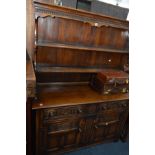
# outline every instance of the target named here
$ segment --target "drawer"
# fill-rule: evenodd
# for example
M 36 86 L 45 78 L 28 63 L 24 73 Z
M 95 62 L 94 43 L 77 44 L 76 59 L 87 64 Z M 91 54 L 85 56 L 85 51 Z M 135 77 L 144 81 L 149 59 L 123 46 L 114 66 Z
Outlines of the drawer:
M 128 100 L 124 100 L 120 101 L 107 102 L 100 104 L 99 103 L 98 109 L 98 113 L 101 113 L 107 110 L 117 110 L 124 109 L 128 108 L 129 104 L 128 106 Z
M 78 130 L 79 128 L 79 119 L 75 119 L 69 118 L 71 119 L 58 119 L 54 121 L 51 123 L 47 123 L 46 126 L 47 124 L 47 129 L 48 133 L 52 133 L 51 134 L 55 133 L 59 134 L 57 133 L 66 133 L 71 131 Z
M 43 112 L 43 119 L 46 120 L 51 120 L 56 118 L 65 117 L 75 116 L 81 112 L 82 111 L 78 108 L 80 107 L 73 106 L 75 107 L 65 107 L 53 108 L 45 109 L 41 112 Z
M 79 107 L 80 111 L 80 114 L 85 115 L 96 115 L 97 111 L 97 104 L 86 104 L 88 105 L 83 105 Z
M 115 110 L 107 110 L 105 111 L 101 114 L 98 115 L 97 120 L 99 123 L 103 123 L 104 124 L 105 123 L 112 122 L 115 121 L 113 122 L 118 121 L 120 120 L 120 115 L 121 113 L 119 111 Z
M 97 110 L 97 108 L 96 104 L 89 104 L 87 105 L 82 105 L 67 107 L 52 108 L 46 109 L 43 110 L 43 120 L 52 120 L 57 118 L 70 117 L 75 117 L 83 115 L 87 115 L 96 114 Z

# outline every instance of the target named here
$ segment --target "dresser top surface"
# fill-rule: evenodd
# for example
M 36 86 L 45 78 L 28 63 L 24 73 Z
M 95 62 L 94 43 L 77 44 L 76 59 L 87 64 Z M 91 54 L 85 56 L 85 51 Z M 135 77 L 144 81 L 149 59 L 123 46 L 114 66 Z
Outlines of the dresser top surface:
M 38 90 L 38 96 L 39 100 L 37 103 L 33 103 L 32 105 L 32 109 L 48 108 L 53 107 L 65 106 L 72 105 L 84 104 L 93 103 L 97 103 L 111 101 L 123 100 L 127 100 L 128 98 L 128 94 L 123 94 L 105 95 L 99 94 L 99 93 L 95 91 L 87 85 L 64 85 L 59 85 L 47 86 L 43 85 L 45 86 L 40 86 L 40 88 Z

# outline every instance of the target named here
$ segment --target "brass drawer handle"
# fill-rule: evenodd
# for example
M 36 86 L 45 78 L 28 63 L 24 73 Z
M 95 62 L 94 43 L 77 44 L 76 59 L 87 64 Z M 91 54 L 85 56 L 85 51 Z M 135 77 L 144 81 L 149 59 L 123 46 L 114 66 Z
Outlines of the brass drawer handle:
M 106 106 L 104 106 L 104 110 L 107 110 L 109 108 Z
M 107 106 L 103 106 L 102 108 L 103 110 L 107 110 L 108 109 Z
M 80 127 L 79 130 L 80 134 L 82 131 L 82 129 Z
M 130 83 L 129 82 L 128 78 L 127 80 L 126 78 L 126 84 Z
M 123 88 L 122 91 L 122 93 L 126 93 L 127 92 L 127 88 Z
M 126 107 L 128 106 L 124 103 L 123 102 L 122 107 Z
M 54 116 L 54 112 L 52 110 L 50 113 L 49 111 L 49 116 Z
M 107 122 L 104 124 L 107 126 L 110 124 Z
M 82 113 L 82 111 L 79 107 L 78 112 L 81 113 Z
M 120 121 L 118 120 L 113 120 L 115 121 L 106 122 L 98 124 L 98 126 L 107 126 L 114 123 L 118 123 Z
M 95 128 L 98 129 L 98 127 L 99 126 L 95 125 Z

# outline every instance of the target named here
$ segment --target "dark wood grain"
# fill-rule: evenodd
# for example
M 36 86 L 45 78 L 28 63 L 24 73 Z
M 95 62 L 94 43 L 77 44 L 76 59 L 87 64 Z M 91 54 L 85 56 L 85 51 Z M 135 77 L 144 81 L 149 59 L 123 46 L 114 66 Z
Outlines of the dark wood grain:
M 87 21 L 85 20 L 88 19 L 92 19 L 94 21 L 101 21 L 114 24 L 119 25 L 123 27 L 128 29 L 129 23 L 128 21 L 116 18 L 110 16 L 102 15 L 104 14 L 99 14 L 95 13 L 82 10 L 78 10 L 73 8 L 65 7 L 64 6 L 62 7 L 56 5 L 52 5 L 43 3 L 36 2 L 34 1 L 36 15 L 41 15 L 41 14 L 45 16 L 46 15 L 53 14 L 51 15 L 56 14 L 60 14 L 66 17 L 66 16 L 78 18 L 83 17 L 83 20 Z M 94 18 L 95 17 L 97 18 Z
M 69 86 L 58 85 L 54 86 L 48 86 L 50 87 L 45 86 L 41 86 L 38 91 L 39 95 L 38 93 L 39 102 L 32 105 L 32 109 L 36 109 L 52 107 L 66 105 L 70 105 L 83 104 L 90 103 L 103 102 L 117 100 L 123 100 L 128 99 L 128 94 L 124 94 L 106 95 L 102 95 L 91 89 L 90 86 L 86 85 L 82 86 Z
M 126 70 L 129 65 L 129 25 L 128 21 L 80 10 L 79 10 L 47 4 L 44 4 L 52 2 L 52 0 L 37 0 L 38 2 L 33 1 L 34 15 L 31 10 L 31 19 L 34 21 L 26 28 L 31 29 L 29 35 L 33 36 L 29 41 L 31 47 L 34 46 L 34 58 L 27 67 L 27 76 L 30 75 L 29 70 L 33 71 L 32 64 L 33 60 L 35 71 L 29 81 L 34 81 L 34 74 L 36 75 L 36 94 L 37 100 L 32 100 L 29 105 L 29 113 L 31 112 L 30 108 L 32 108 L 33 114 L 33 118 L 30 122 L 34 129 L 30 136 L 34 140 L 33 145 L 34 155 L 48 155 L 64 153 L 64 152 L 91 145 L 111 141 L 119 140 L 125 129 L 129 108 L 128 93 L 124 94 L 120 93 L 107 95 L 103 95 L 92 89 L 89 84 L 91 80 L 98 72 L 106 69 L 109 70 Z M 35 41 L 32 39 L 35 34 Z M 32 28 L 35 24 L 35 30 Z
M 48 73 L 48 72 L 53 73 L 51 72 L 56 73 L 62 73 L 60 72 L 65 73 L 96 73 L 103 70 L 102 68 L 92 68 L 88 67 L 90 68 L 86 67 L 88 68 L 80 67 L 49 67 L 51 66 L 47 67 L 46 66 L 44 67 L 37 66 L 37 72 Z
M 26 142 L 27 146 L 26 144 L 27 152 L 26 150 L 27 155 L 32 155 L 32 105 L 34 98 L 36 94 L 35 92 L 36 84 L 36 79 L 34 70 L 31 57 L 29 55 L 27 51 L 26 59 L 27 57 L 26 62 Z
M 26 83 L 27 93 L 27 97 L 35 97 L 35 93 L 36 81 L 35 73 L 31 59 L 30 59 L 26 61 Z
M 34 40 L 35 42 L 34 35 L 35 27 L 34 23 L 35 21 L 34 16 L 34 12 L 33 1 L 31 0 L 26 0 L 26 48 L 28 52 L 30 57 L 31 57 L 32 60 L 34 60 Z
M 92 88 L 102 94 L 107 94 L 124 93 L 128 93 L 129 91 L 129 76 L 126 72 L 119 70 L 109 69 L 105 69 L 100 72 L 98 73 L 97 74 L 96 76 L 94 75 L 91 80 L 91 84 L 90 84 Z
M 128 100 L 109 101 L 111 102 L 97 103 L 78 105 L 78 104 L 70 106 L 64 106 L 43 109 L 37 110 L 36 121 L 37 125 L 36 132 L 36 137 L 37 137 L 36 141 L 37 147 L 36 154 L 42 155 L 46 153 L 49 154 L 56 154 L 61 152 L 65 152 L 69 150 L 76 149 L 83 146 L 88 146 L 94 143 L 100 143 L 105 142 L 109 140 L 114 140 L 119 139 L 121 133 L 121 129 L 124 124 L 127 117 L 128 109 Z
M 37 22 L 38 22 L 38 46 L 45 46 L 56 47 L 71 48 L 89 50 L 116 52 L 127 52 L 128 34 L 128 30 L 125 30 L 108 27 L 105 26 L 99 27 L 92 26 L 86 23 L 71 20 L 57 17 L 53 18 L 47 16 L 46 18 L 39 18 Z M 45 27 L 49 27 L 46 30 Z M 75 46 L 78 45 L 79 47 Z
M 39 72 L 36 73 L 37 77 L 37 82 L 40 83 L 50 83 L 61 82 L 59 83 L 64 82 L 89 82 L 92 76 L 92 73 L 70 73 L 72 72 L 68 73 L 62 73 L 54 72 L 56 73 L 47 72 L 45 73 Z
M 126 64 L 128 64 L 128 54 L 126 53 L 112 53 L 104 52 L 92 51 L 94 52 L 87 51 L 83 52 L 83 50 L 77 50 L 58 48 L 40 47 L 38 47 L 37 50 L 37 54 L 36 58 L 37 62 L 37 66 L 41 66 L 50 67 L 50 66 L 57 67 L 85 67 L 100 68 L 98 69 L 105 68 L 124 68 L 122 67 Z
M 107 48 L 97 48 L 86 46 L 69 45 L 65 44 L 56 43 L 44 42 L 45 43 L 40 42 L 42 43 L 37 43 L 37 46 L 44 47 L 53 47 L 57 48 L 72 49 L 78 50 L 89 51 L 98 51 L 105 52 L 120 53 L 128 53 L 128 51 L 126 50 L 109 49 Z

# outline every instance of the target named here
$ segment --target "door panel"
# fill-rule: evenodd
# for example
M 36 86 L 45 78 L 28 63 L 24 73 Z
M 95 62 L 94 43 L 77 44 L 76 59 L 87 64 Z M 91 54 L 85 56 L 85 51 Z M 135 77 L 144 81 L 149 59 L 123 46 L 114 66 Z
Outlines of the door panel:
M 115 121 L 111 121 L 102 123 L 97 123 L 95 126 L 95 136 L 94 141 L 97 142 L 107 140 L 112 138 L 116 138 L 119 132 L 120 126 L 120 121 L 118 120 L 113 120 Z
M 43 155 L 48 154 L 52 154 L 52 152 L 59 151 L 67 149 L 76 147 L 77 145 L 77 137 L 79 133 L 79 127 L 78 129 L 79 121 L 78 119 L 63 119 L 57 120 L 50 122 L 45 122 L 44 127 L 45 129 L 40 133 L 42 133 L 40 136 L 40 151 L 42 147 L 44 149 L 43 154 Z
M 95 117 L 93 117 L 89 116 L 91 117 L 86 117 L 81 120 L 80 123 L 80 145 L 87 145 L 92 143 L 94 139 L 94 131 L 95 133 L 94 127 Z

